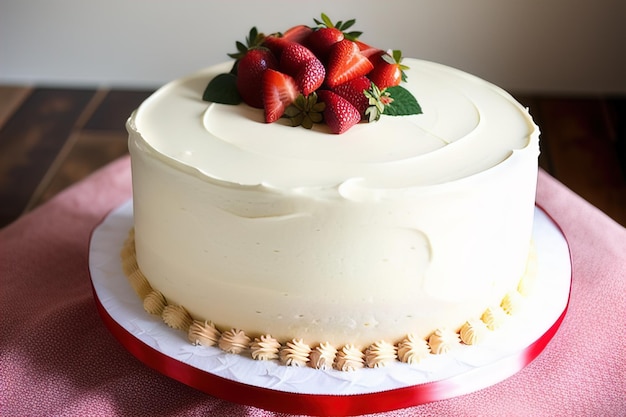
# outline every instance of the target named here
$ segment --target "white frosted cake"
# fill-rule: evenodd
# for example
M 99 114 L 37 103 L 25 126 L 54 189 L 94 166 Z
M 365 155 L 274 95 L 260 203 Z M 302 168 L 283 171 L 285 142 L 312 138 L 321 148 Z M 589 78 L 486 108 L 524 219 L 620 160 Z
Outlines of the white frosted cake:
M 286 121 L 264 123 L 264 111 L 246 104 L 232 105 L 202 101 L 203 88 L 218 74 L 228 72 L 233 62 L 214 66 L 167 84 L 145 101 L 128 121 L 133 186 L 134 232 L 126 252 L 134 255 L 125 267 L 149 311 L 163 315 L 167 324 L 190 331 L 192 342 L 215 344 L 230 352 L 246 352 L 259 359 L 277 358 L 286 347 L 300 353 L 301 361 L 282 355 L 285 364 L 313 364 L 314 352 L 354 351 L 366 366 L 376 366 L 366 355 L 372 350 L 387 351 L 387 356 L 409 362 L 407 343 L 412 342 L 435 354 L 446 350 L 448 344 L 462 341 L 472 343 L 471 334 L 480 332 L 517 293 L 519 283 L 526 273 L 531 241 L 540 133 L 526 110 L 502 89 L 457 69 L 416 59 L 405 59 L 407 81 L 401 84 L 419 100 L 423 113 L 398 117 L 384 116 L 374 123 L 359 123 L 340 135 L 331 134 L 323 123 L 308 129 L 290 127 Z

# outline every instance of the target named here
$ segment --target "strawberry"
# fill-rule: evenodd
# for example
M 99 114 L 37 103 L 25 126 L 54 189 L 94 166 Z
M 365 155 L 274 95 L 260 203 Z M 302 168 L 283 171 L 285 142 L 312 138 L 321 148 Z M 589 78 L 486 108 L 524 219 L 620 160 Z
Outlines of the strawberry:
M 291 28 L 282 34 L 273 34 L 266 37 L 263 41 L 263 46 L 268 47 L 279 60 L 283 50 L 289 43 L 298 43 L 303 44 L 313 31 L 313 29 L 305 25 L 299 25 Z
M 347 30 L 357 22 L 353 19 L 344 22 L 340 21 L 335 23 L 325 14 L 321 13 L 321 21 L 315 18 L 314 20 L 318 27 L 307 39 L 307 46 L 323 61 L 327 60 L 329 52 L 332 45 L 344 39 L 356 40 L 362 33 L 355 31 L 347 32 Z
M 300 44 L 291 42 L 286 44 L 281 55 L 279 62 L 280 70 L 288 74 L 293 76 L 298 73 L 306 62 L 317 59 L 311 50 Z
M 361 76 L 340 85 L 330 90 L 349 101 L 359 112 L 362 117 L 369 106 L 369 100 L 364 91 L 369 91 L 372 82 L 365 76 Z
M 307 96 L 321 87 L 325 79 L 326 71 L 324 66 L 321 61 L 316 58 L 305 63 L 300 72 L 295 77 L 296 82 L 301 92 L 305 96 Z
M 406 79 L 406 75 L 404 71 L 409 68 L 401 63 L 402 59 L 401 51 L 395 50 L 390 53 L 385 53 L 374 55 L 371 59 L 374 64 L 374 69 L 367 75 L 370 79 L 378 88 L 382 90 L 388 87 L 399 85 L 402 81 Z
M 342 31 L 334 27 L 322 27 L 311 33 L 311 34 L 307 39 L 307 45 L 315 54 L 318 57 L 322 60 L 326 60 L 332 45 L 344 39 L 344 35 Z
M 361 53 L 357 44 L 350 40 L 345 39 L 336 43 L 331 47 L 328 61 L 326 82 L 329 87 L 332 88 L 358 77 L 369 73 L 373 68 L 373 64 Z
M 320 87 L 324 81 L 326 73 L 325 68 L 321 61 L 306 47 L 297 43 L 291 43 L 284 48 L 281 57 L 279 66 L 282 71 L 295 78 L 297 84 L 303 95 L 307 96 Z
M 319 100 L 325 103 L 325 108 L 323 113 L 325 122 L 329 127 L 332 133 L 337 134 L 343 133 L 361 121 L 361 116 L 358 110 L 348 101 L 339 95 L 327 90 L 320 90 L 317 92 Z
M 382 49 L 371 46 L 370 45 L 358 40 L 355 40 L 355 42 L 359 48 L 361 54 L 372 60 L 372 56 L 376 54 L 381 54 L 385 52 Z
M 310 36 L 313 30 L 311 27 L 304 25 L 298 25 L 291 28 L 284 32 L 283 38 L 292 42 L 301 43 Z
M 249 32 L 245 39 L 245 43 L 240 41 L 236 41 L 237 52 L 227 54 L 229 57 L 238 60 L 242 58 L 247 54 L 250 49 L 261 46 L 262 43 L 265 37 L 262 33 L 259 33 L 256 27 L 252 27 Z
M 265 114 L 265 122 L 271 123 L 279 119 L 284 113 L 286 108 L 295 101 L 299 94 L 297 85 L 292 77 L 288 75 L 272 69 L 268 69 L 263 73 L 262 82 L 262 91 Z
M 255 48 L 250 50 L 238 61 L 236 85 L 237 90 L 245 103 L 253 107 L 259 108 L 263 108 L 262 91 L 262 75 L 268 68 L 275 69 L 279 67 L 273 55 L 268 49 L 262 48 Z

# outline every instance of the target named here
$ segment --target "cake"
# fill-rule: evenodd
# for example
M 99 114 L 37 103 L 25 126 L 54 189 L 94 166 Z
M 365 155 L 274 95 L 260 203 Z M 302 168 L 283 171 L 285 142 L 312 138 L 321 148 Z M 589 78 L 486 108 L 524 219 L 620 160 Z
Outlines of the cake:
M 395 360 L 414 363 L 427 354 L 444 354 L 458 344 L 473 344 L 514 309 L 532 265 L 532 230 L 540 132 L 525 108 L 502 89 L 467 73 L 435 62 L 406 58 L 402 62 L 406 80 L 400 85 L 419 101 L 419 112 L 400 116 L 382 115 L 376 122 L 359 122 L 340 134 L 333 134 L 327 124 L 317 123 L 310 128 L 292 127 L 285 117 L 268 124 L 266 110 L 243 103 L 229 104 L 203 101 L 203 93 L 213 79 L 232 70 L 233 61 L 215 65 L 166 84 L 140 105 L 127 122 L 132 169 L 134 227 L 123 251 L 124 268 L 148 312 L 160 315 L 169 326 L 188 332 L 190 341 L 261 360 L 276 360 L 286 365 L 353 370 L 366 366 L 377 367 Z

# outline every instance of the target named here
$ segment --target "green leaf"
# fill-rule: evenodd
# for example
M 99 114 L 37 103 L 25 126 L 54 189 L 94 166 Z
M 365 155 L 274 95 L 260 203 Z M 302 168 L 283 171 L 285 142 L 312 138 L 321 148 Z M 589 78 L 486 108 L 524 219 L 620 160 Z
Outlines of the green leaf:
M 334 27 L 334 26 L 331 20 L 326 14 L 322 13 L 321 16 L 323 24 L 327 27 Z
M 398 86 L 388 87 L 386 90 L 390 95 L 393 100 L 390 104 L 386 105 L 383 114 L 387 115 L 396 116 L 412 115 L 417 114 L 422 114 L 422 110 L 421 107 L 414 96 L 407 90 L 404 87 Z
M 341 31 L 344 31 L 348 29 L 353 26 L 356 22 L 356 21 L 357 20 L 353 19 L 348 20 L 348 21 L 336 24 Z
M 352 31 L 350 32 L 344 32 L 344 34 L 345 38 L 351 40 L 355 41 L 361 36 L 363 32 L 359 31 Z
M 242 99 L 237 90 L 236 83 L 236 76 L 230 72 L 218 75 L 210 81 L 205 90 L 202 99 L 207 101 L 224 104 L 230 104 L 235 105 L 241 103 Z

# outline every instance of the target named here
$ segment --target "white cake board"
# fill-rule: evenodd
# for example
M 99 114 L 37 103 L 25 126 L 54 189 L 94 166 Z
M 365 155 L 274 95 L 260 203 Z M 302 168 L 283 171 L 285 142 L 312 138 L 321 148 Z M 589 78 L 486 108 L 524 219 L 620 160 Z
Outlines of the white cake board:
M 475 346 L 460 345 L 458 349 L 443 355 L 431 355 L 416 366 L 396 362 L 384 368 L 360 370 L 356 372 L 325 371 L 308 368 L 288 367 L 273 361 L 257 361 L 245 356 L 225 353 L 218 348 L 190 345 L 185 332 L 169 328 L 159 317 L 148 314 L 122 271 L 120 251 L 133 225 L 132 201 L 129 200 L 110 213 L 92 232 L 89 255 L 90 275 L 99 312 L 110 331 L 137 358 L 162 373 L 207 393 L 228 400 L 282 412 L 313 414 L 353 415 L 386 411 L 462 395 L 493 385 L 515 374 L 533 360 L 543 349 L 556 332 L 567 311 L 571 282 L 571 263 L 568 245 L 558 226 L 541 209 L 536 207 L 533 237 L 537 253 L 538 269 L 536 281 L 520 312 L 510 317 L 502 327 L 493 332 L 485 343 Z

